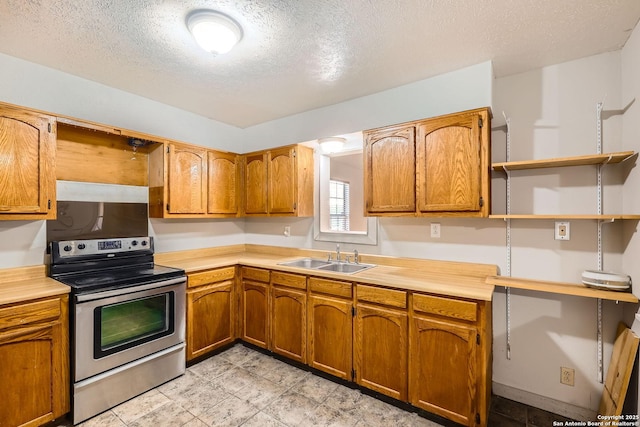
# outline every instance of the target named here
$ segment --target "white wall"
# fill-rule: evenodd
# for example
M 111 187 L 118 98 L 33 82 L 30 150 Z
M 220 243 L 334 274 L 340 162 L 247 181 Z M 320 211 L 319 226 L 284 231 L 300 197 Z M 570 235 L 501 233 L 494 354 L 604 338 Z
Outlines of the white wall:
M 378 93 L 261 124 L 245 129 L 245 152 L 317 139 L 323 137 L 341 135 L 392 124 L 459 111 L 487 106 L 491 104 L 492 88 L 492 66 L 490 61 Z

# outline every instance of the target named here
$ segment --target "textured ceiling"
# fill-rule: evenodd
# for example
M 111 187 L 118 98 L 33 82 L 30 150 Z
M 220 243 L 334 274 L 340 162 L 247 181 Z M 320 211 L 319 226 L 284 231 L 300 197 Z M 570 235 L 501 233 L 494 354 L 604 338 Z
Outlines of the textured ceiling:
M 377 92 L 489 60 L 493 61 L 496 76 L 503 76 L 621 48 L 640 17 L 640 1 L 634 0 L 218 0 L 1 0 L 0 5 L 0 52 L 130 92 L 239 127 L 245 127 Z M 228 14 L 242 25 L 245 37 L 236 48 L 226 55 L 214 56 L 201 51 L 187 31 L 184 18 L 190 11 L 202 8 L 215 9 Z

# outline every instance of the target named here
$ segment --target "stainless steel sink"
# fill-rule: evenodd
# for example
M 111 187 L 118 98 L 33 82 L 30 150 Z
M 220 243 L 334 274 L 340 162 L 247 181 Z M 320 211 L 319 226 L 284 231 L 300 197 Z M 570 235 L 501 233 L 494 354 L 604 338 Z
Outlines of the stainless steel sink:
M 310 258 L 304 258 L 291 261 L 279 263 L 279 265 L 283 265 L 287 266 L 303 268 L 314 269 L 327 265 L 329 265 L 329 261 Z
M 374 265 L 368 264 L 363 264 L 341 263 L 336 262 L 315 268 L 318 270 L 330 271 L 343 273 L 350 274 L 364 270 L 369 268 L 374 267 Z
M 354 273 L 376 266 L 372 264 L 360 264 L 332 261 L 310 258 L 302 258 L 294 260 L 278 263 L 278 265 L 318 270 L 338 272 L 348 274 Z

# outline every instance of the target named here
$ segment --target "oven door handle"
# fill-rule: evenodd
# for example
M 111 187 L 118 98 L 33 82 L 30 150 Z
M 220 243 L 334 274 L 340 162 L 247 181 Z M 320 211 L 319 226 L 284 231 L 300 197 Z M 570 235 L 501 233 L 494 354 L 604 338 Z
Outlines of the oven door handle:
M 175 278 L 141 285 L 117 289 L 101 292 L 77 295 L 76 298 L 76 302 L 78 303 L 96 300 L 114 296 L 125 295 L 131 293 L 152 289 L 159 289 L 168 286 L 179 284 L 186 283 L 186 276 Z

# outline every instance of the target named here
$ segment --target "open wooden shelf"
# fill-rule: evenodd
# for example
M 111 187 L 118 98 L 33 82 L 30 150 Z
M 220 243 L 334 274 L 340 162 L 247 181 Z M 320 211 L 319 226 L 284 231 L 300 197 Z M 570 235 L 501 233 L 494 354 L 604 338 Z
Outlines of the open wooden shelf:
M 486 283 L 496 286 L 502 286 L 521 289 L 560 294 L 602 299 L 624 302 L 637 303 L 640 301 L 633 293 L 601 290 L 587 287 L 580 283 L 572 283 L 545 281 L 519 278 L 500 276 L 491 276 L 486 279 Z
M 493 163 L 492 168 L 497 171 L 534 169 L 558 167 L 606 164 L 613 163 L 619 163 L 635 155 L 633 151 L 620 152 L 599 154 L 547 159 L 537 160 L 514 161 L 508 162 Z
M 601 220 L 605 221 L 626 220 L 640 220 L 640 215 L 605 214 L 597 215 L 599 214 L 496 214 L 492 215 L 489 215 L 489 218 L 500 219 L 565 219 L 588 220 Z

